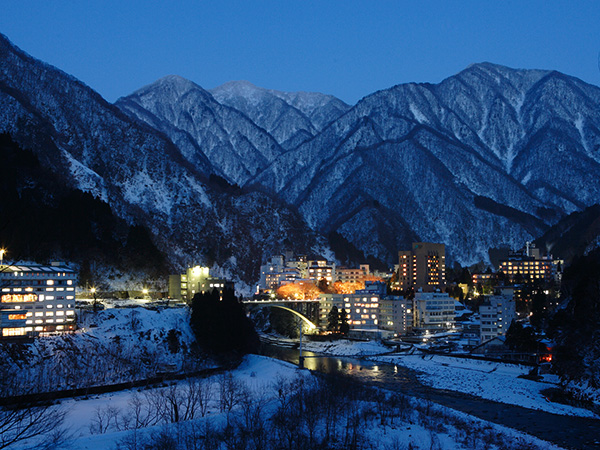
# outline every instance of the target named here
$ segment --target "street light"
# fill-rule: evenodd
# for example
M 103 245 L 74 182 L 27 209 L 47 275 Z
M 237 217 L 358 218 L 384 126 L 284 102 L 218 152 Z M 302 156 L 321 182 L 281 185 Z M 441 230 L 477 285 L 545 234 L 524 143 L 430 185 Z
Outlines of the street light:
M 0 265 L 4 264 L 3 263 L 3 259 L 4 255 L 6 252 L 6 250 L 4 249 L 0 249 Z
M 93 311 L 96 312 L 97 310 L 97 305 L 96 290 L 93 286 L 90 290 L 90 291 L 93 295 L 93 302 L 92 307 L 93 305 Z

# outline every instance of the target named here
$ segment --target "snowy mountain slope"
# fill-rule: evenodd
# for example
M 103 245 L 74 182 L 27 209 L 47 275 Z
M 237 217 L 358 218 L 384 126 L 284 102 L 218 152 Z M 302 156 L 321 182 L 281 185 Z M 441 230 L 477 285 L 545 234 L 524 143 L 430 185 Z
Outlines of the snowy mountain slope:
M 599 139 L 600 135 L 600 89 L 559 73 L 533 70 L 518 70 L 485 63 L 472 66 L 437 85 L 411 83 L 380 91 L 365 98 L 313 139 L 282 155 L 251 182 L 273 190 L 288 202 L 297 206 L 310 225 L 319 230 L 336 230 L 360 249 L 390 262 L 395 260 L 395 249 L 408 244 L 404 236 L 446 243 L 452 256 L 465 264 L 487 259 L 487 248 L 502 243 L 518 246 L 521 241 L 538 236 L 561 216 L 597 201 L 600 191 Z M 373 211 L 373 203 L 387 210 Z
M 179 145 L 184 156 L 193 164 L 206 157 L 217 170 L 221 174 L 231 182 L 242 185 L 250 178 L 254 176 L 284 151 L 272 136 L 237 110 L 220 104 L 208 92 L 192 82 L 180 77 L 172 75 L 163 78 L 117 101 L 116 105 L 129 115 L 145 122 L 163 132 Z
M 326 125 L 347 111 L 350 107 L 335 97 L 318 93 L 308 93 L 302 92 L 290 93 L 260 88 L 246 81 L 231 81 L 209 91 L 214 98 L 222 104 L 232 107 L 242 112 L 258 125 L 266 130 L 286 149 L 293 148 L 318 133 Z
M 79 81 L 22 53 L 4 39 L 0 39 L 0 131 L 7 131 L 23 146 L 35 149 L 42 161 L 62 173 L 77 187 L 106 199 L 120 216 L 149 225 L 173 260 L 216 263 L 251 281 L 263 256 L 294 247 L 306 249 L 320 245 L 317 233 L 338 232 L 357 248 L 388 263 L 395 263 L 397 250 L 417 240 L 446 242 L 450 258 L 466 264 L 487 259 L 487 249 L 505 244 L 515 247 L 540 235 L 563 216 L 597 202 L 600 192 L 600 89 L 557 72 L 512 69 L 487 63 L 473 65 L 436 85 L 410 83 L 373 93 L 351 108 L 333 97 L 308 93 L 286 93 L 259 88 L 243 82 L 228 83 L 209 92 L 187 80 L 170 75 L 111 105 Z
M 299 216 L 267 195 L 237 190 L 234 195 L 212 180 L 205 171 L 212 170 L 209 161 L 200 156 L 193 160 L 186 158 L 164 134 L 124 114 L 121 110 L 107 102 L 91 89 L 72 77 L 31 57 L 15 47 L 0 34 L 0 132 L 7 132 L 23 147 L 34 151 L 42 163 L 56 173 L 61 174 L 69 185 L 103 198 L 119 216 L 131 223 L 136 222 L 147 225 L 154 234 L 157 243 L 176 267 L 190 262 L 223 265 L 232 275 L 250 283 L 255 280 L 263 257 L 287 244 L 288 249 L 304 252 L 319 244 L 315 233 L 311 232 Z M 272 158 L 279 148 L 273 139 L 264 132 L 262 138 L 274 147 L 259 145 L 258 159 Z M 252 143 L 236 131 L 236 138 L 252 149 Z M 238 111 L 228 110 L 224 113 L 240 115 Z M 231 130 L 240 130 L 242 125 L 233 125 Z M 248 127 L 257 128 L 246 119 Z M 183 89 L 188 86 L 174 86 Z

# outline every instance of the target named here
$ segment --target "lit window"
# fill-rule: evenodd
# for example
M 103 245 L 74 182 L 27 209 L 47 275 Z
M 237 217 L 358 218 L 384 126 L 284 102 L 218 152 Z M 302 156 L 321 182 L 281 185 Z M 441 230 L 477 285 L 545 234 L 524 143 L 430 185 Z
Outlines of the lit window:
M 54 284 L 54 280 L 47 280 L 47 285 L 52 285 Z

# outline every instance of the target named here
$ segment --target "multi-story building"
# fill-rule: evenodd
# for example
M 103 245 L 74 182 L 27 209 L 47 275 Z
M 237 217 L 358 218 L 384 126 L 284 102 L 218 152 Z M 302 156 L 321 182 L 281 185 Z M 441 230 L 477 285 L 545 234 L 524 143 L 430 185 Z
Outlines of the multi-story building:
M 494 277 L 494 274 L 490 273 L 473 273 L 472 275 L 472 279 L 473 285 L 477 286 L 479 284 L 484 285 L 485 283 L 493 281 Z
M 278 283 L 279 281 L 279 276 L 283 271 L 285 267 L 284 262 L 284 255 L 277 255 L 271 257 L 267 262 L 267 264 L 261 265 L 260 272 L 259 289 L 267 290 L 268 289 L 275 289 L 279 286 L 272 287 L 274 283 Z
M 413 327 L 413 302 L 400 296 L 388 296 L 384 298 L 381 298 L 379 303 L 380 307 L 379 314 L 379 325 L 380 329 L 392 331 L 394 334 L 403 335 L 411 331 Z
M 354 332 L 362 330 L 371 333 L 381 329 L 396 334 L 405 334 L 411 330 L 413 323 L 412 300 L 407 300 L 402 297 L 386 295 L 386 283 L 374 281 L 365 281 L 365 289 L 358 290 L 353 294 L 320 294 L 319 324 L 326 327 L 329 313 L 335 305 L 339 311 L 345 310 L 350 328 Z
M 551 255 L 545 256 L 541 256 L 540 250 L 530 243 L 528 241 L 525 247 L 521 250 L 509 252 L 508 257 L 500 260 L 499 270 L 505 274 L 510 282 L 515 283 L 531 283 L 540 282 L 551 283 L 555 281 L 559 281 L 560 274 L 557 269 L 559 265 L 562 261 L 553 259 Z
M 0 266 L 0 328 L 2 337 L 23 336 L 34 336 L 42 334 L 73 331 L 76 327 L 75 302 L 75 289 L 77 282 L 77 273 L 66 264 L 57 262 L 50 265 L 26 264 L 4 265 Z
M 335 271 L 335 275 L 336 281 L 343 282 L 364 282 L 370 274 L 369 264 L 359 265 L 359 268 L 353 268 L 337 267 Z
M 455 324 L 455 300 L 446 293 L 436 292 L 417 292 L 413 301 L 414 319 L 414 327 L 429 330 L 449 329 Z
M 358 290 L 353 294 L 324 294 L 320 295 L 320 309 L 319 316 L 321 325 L 327 325 L 327 317 L 333 306 L 337 307 L 338 311 L 345 310 L 347 315 L 348 323 L 353 330 L 377 330 L 379 322 L 379 304 L 382 293 L 380 283 L 385 290 L 385 284 L 376 282 L 367 282 L 366 288 L 362 290 Z M 383 294 L 386 294 L 384 289 Z
M 323 280 L 324 280 L 329 284 L 333 283 L 335 274 L 335 264 L 331 263 L 326 260 L 321 258 L 318 258 L 313 260 L 308 261 L 308 266 L 307 270 L 308 274 L 307 278 L 312 281 L 316 284 Z
M 399 251 L 398 285 L 402 289 L 407 289 L 412 288 L 416 291 L 420 289 L 425 292 L 433 292 L 438 289 L 443 290 L 446 284 L 445 277 L 445 245 L 434 243 L 413 243 L 412 250 L 404 251 Z
M 486 299 L 479 309 L 480 319 L 480 342 L 484 343 L 496 337 L 505 335 L 511 323 L 516 317 L 516 308 L 514 299 L 511 291 L 504 290 L 501 295 L 486 296 Z
M 287 284 L 296 282 L 300 280 L 311 280 L 315 285 L 324 280 L 330 285 L 335 279 L 335 264 L 319 257 L 309 260 L 306 256 L 302 255 L 296 257 L 289 251 L 284 255 L 272 256 L 266 264 L 261 266 L 259 283 L 257 287 L 257 292 L 273 292 L 281 286 Z
M 191 301 L 196 293 L 204 293 L 216 289 L 222 294 L 225 288 L 234 289 L 234 283 L 228 280 L 209 276 L 211 275 L 208 267 L 195 266 L 188 268 L 185 274 L 174 275 L 170 275 L 169 280 L 169 298 L 181 299 L 187 302 Z

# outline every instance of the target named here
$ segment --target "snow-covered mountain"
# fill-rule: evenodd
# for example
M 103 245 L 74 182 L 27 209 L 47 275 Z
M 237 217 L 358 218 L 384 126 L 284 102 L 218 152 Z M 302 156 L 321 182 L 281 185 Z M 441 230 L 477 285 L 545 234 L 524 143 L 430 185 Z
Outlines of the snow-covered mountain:
M 116 105 L 132 117 L 138 119 L 163 132 L 177 144 L 185 158 L 195 166 L 208 160 L 216 173 L 223 176 L 231 182 L 242 185 L 259 172 L 284 151 L 277 141 L 267 132 L 237 110 L 221 104 L 214 99 L 211 94 L 194 83 L 178 76 L 171 75 L 163 78 L 117 101 Z
M 0 131 L 8 132 L 22 146 L 34 149 L 44 164 L 64 175 L 71 185 L 106 199 L 121 217 L 148 225 L 173 261 L 215 262 L 252 282 L 263 256 L 290 248 L 308 250 L 318 244 L 317 234 L 337 233 L 366 254 L 392 264 L 399 250 L 414 240 L 445 242 L 451 259 L 467 264 L 487 259 L 487 249 L 504 244 L 519 248 L 525 240 L 534 239 L 565 215 L 596 203 L 600 197 L 600 89 L 555 71 L 517 70 L 486 63 L 473 65 L 438 84 L 402 84 L 367 96 L 351 108 L 336 98 L 316 93 L 287 93 L 260 88 L 245 82 L 230 82 L 209 92 L 182 77 L 168 76 L 110 105 L 80 81 L 24 54 L 4 38 L 0 39 Z
M 517 248 L 523 240 L 534 238 L 563 215 L 597 202 L 600 196 L 600 89 L 557 72 L 513 69 L 485 63 L 472 66 L 438 84 L 403 84 L 369 95 L 311 140 L 282 155 L 252 182 L 273 190 L 289 203 L 296 206 L 312 227 L 322 231 L 337 231 L 361 250 L 390 262 L 394 260 L 397 249 L 407 245 L 413 238 L 446 243 L 453 258 L 466 264 L 486 258 L 487 248 L 504 243 Z
M 42 164 L 63 177 L 68 185 L 92 193 L 108 202 L 116 213 L 130 223 L 146 224 L 153 233 L 158 244 L 175 266 L 191 262 L 209 264 L 217 263 L 227 272 L 249 282 L 257 278 L 258 268 L 264 256 L 277 252 L 284 247 L 304 252 L 318 244 L 316 237 L 298 215 L 267 195 L 256 192 L 245 192 L 211 180 L 212 162 L 198 154 L 193 159 L 182 151 L 164 134 L 125 114 L 81 82 L 57 69 L 31 57 L 11 44 L 7 38 L 0 34 L 0 132 L 8 132 L 20 146 L 33 150 Z M 257 158 L 273 158 L 279 149 L 275 141 L 263 131 L 265 145 L 258 145 Z M 171 78 L 163 81 L 173 90 L 190 88 L 185 84 Z M 249 149 L 254 145 L 236 131 L 239 141 Z M 240 129 L 247 123 L 249 127 L 258 128 L 246 119 L 235 126 Z M 226 173 L 226 159 L 219 171 Z M 231 110 L 230 114 L 242 115 L 238 112 Z M 209 120 L 207 126 L 215 124 Z
M 214 98 L 221 103 L 241 111 L 258 125 L 266 130 L 286 149 L 294 148 L 303 142 L 313 137 L 327 125 L 336 119 L 351 107 L 333 96 L 318 93 L 296 92 L 291 93 L 265 89 L 256 86 L 246 81 L 231 81 L 209 91 Z

